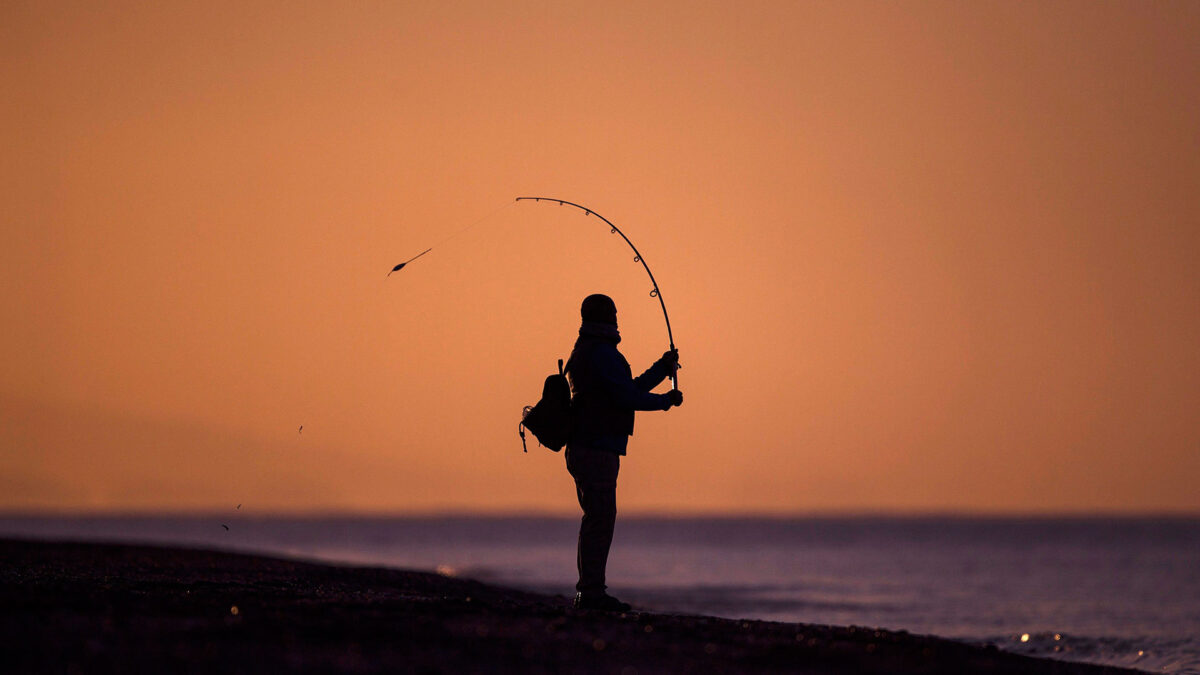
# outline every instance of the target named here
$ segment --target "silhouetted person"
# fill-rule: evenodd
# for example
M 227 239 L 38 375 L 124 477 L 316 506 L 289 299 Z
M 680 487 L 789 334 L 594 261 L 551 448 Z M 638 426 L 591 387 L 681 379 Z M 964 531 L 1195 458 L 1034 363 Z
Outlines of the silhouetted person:
M 621 456 L 626 454 L 627 438 L 633 434 L 635 410 L 665 410 L 682 404 L 682 394 L 675 389 L 663 395 L 649 392 L 673 373 L 678 363 L 678 352 L 669 351 L 643 374 L 634 379 L 629 364 L 616 347 L 621 340 L 617 327 L 616 306 L 608 296 L 596 294 L 586 297 L 581 306 L 582 325 L 567 366 L 567 373 L 572 389 L 572 429 L 565 454 L 567 467 L 575 481 L 578 500 L 583 512 L 578 541 L 577 561 L 579 576 L 574 604 L 577 608 L 625 611 L 629 606 L 606 593 L 605 570 L 616 518 L 616 484 Z

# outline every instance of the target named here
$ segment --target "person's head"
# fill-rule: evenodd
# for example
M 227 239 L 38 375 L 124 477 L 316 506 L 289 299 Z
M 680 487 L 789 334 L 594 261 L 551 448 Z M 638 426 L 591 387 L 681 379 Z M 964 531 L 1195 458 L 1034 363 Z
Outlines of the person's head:
M 584 321 L 588 321 L 609 324 L 616 326 L 617 322 L 616 315 L 617 311 L 614 301 L 608 296 L 601 294 L 593 294 L 585 298 L 581 306 L 581 316 Z

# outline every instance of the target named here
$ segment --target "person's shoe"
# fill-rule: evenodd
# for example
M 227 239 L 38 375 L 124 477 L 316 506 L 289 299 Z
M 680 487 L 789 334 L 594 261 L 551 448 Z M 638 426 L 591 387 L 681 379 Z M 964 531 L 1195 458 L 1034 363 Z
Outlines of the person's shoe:
M 631 605 L 620 601 L 614 597 L 605 593 L 584 595 L 583 593 L 577 593 L 574 600 L 574 608 L 579 609 L 618 612 L 625 612 L 631 610 Z

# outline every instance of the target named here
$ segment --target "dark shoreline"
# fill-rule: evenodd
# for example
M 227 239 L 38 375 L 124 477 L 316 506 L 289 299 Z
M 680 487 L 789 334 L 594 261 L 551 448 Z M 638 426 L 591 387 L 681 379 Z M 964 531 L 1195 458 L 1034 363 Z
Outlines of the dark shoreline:
M 223 672 L 332 671 L 344 672 L 661 673 L 980 673 L 1133 674 L 1141 671 L 1028 657 L 928 636 L 866 628 L 735 620 L 645 612 L 607 614 L 572 610 L 565 597 L 533 594 L 429 573 L 365 567 L 337 566 L 207 550 L 143 546 L 4 540 L 0 546 L 0 659 L 7 672 Z

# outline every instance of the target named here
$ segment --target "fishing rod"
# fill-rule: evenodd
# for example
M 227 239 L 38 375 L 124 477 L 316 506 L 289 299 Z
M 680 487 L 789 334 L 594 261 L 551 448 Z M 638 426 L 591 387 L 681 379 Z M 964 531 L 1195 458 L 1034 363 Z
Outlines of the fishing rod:
M 629 246 L 635 254 L 634 262 L 642 264 L 650 279 L 654 288 L 650 292 L 650 297 L 658 299 L 664 315 L 671 351 L 676 350 L 668 314 L 662 294 L 652 272 L 636 247 L 628 237 L 614 224 L 602 215 L 587 207 L 568 201 L 555 198 L 541 197 L 518 197 L 515 201 L 531 200 L 535 202 L 546 201 L 574 207 L 584 211 L 586 216 L 595 215 L 611 227 L 611 233 L 618 234 Z M 672 389 L 678 389 L 678 375 L 677 371 L 679 367 L 678 362 L 671 375 Z

